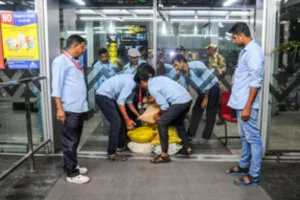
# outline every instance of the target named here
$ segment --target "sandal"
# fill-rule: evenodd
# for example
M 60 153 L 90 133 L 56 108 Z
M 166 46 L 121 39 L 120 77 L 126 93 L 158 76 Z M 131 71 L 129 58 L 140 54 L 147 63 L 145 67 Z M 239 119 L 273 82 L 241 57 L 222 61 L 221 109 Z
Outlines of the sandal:
M 154 164 L 165 163 L 171 162 L 170 156 L 164 157 L 160 155 L 158 155 L 151 160 L 149 161 Z
M 118 154 L 113 155 L 115 156 L 111 156 L 107 155 L 107 160 L 112 161 L 120 161 L 121 162 L 126 161 L 129 159 L 127 157 L 118 155 Z
M 259 177 L 253 177 L 249 174 L 243 177 L 237 178 L 239 179 L 234 180 L 233 184 L 237 186 L 257 186 L 259 185 L 259 181 L 260 181 Z
M 241 168 L 238 164 L 238 166 L 230 168 L 230 169 L 226 171 L 227 174 L 238 175 L 247 175 L 249 172 L 249 168 Z M 238 170 L 239 171 L 235 171 L 234 168 L 237 168 Z
M 192 153 L 192 149 L 189 147 L 186 149 L 182 148 L 179 152 L 180 154 L 189 155 Z

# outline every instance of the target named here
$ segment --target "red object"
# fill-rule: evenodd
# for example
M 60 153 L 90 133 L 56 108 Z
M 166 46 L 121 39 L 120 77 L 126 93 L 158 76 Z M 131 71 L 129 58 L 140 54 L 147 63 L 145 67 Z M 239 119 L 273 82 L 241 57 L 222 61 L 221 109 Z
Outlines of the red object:
M 142 87 L 140 85 L 139 90 L 139 103 L 142 104 Z
M 226 121 L 234 123 L 237 123 L 237 119 L 234 119 L 231 117 L 232 113 L 232 108 L 231 108 L 228 106 L 227 105 L 231 94 L 229 90 L 223 90 L 225 91 L 221 92 L 220 99 L 220 110 L 222 118 Z
M 2 24 L 6 24 L 13 25 L 14 24 L 13 13 L 11 12 L 2 12 L 0 13 L 1 17 L 1 22 Z
M 64 51 L 64 55 L 73 63 L 76 68 L 83 72 L 84 72 L 84 69 L 80 66 L 80 62 L 79 60 L 76 64 L 73 59 L 74 58 L 72 58 L 65 52 Z

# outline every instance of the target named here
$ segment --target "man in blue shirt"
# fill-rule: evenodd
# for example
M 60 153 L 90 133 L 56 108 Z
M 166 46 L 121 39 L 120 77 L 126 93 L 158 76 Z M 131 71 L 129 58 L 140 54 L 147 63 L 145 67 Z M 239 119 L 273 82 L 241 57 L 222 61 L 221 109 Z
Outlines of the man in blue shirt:
M 138 66 L 142 63 L 146 62 L 140 59 L 139 60 L 140 52 L 135 48 L 130 48 L 128 51 L 128 55 L 130 62 L 126 64 L 123 68 L 123 70 L 118 73 L 120 74 L 136 74 Z
M 154 99 L 156 103 L 160 106 L 161 112 L 153 117 L 157 122 L 161 145 L 162 151 L 161 155 L 157 156 L 151 160 L 151 163 L 161 163 L 170 162 L 171 160 L 168 154 L 168 127 L 173 124 L 176 128 L 180 137 L 183 141 L 183 146 L 182 153 L 188 154 L 192 151 L 190 150 L 189 143 L 184 124 L 184 119 L 190 108 L 192 102 L 192 98 L 189 94 L 181 85 L 170 79 L 166 77 L 162 76 L 152 78 L 147 71 L 139 71 L 135 76 L 134 80 L 144 88 L 148 90 L 150 94 Z
M 243 186 L 258 185 L 260 173 L 262 157 L 262 143 L 260 135 L 260 131 L 258 126 L 259 122 L 260 96 L 260 89 L 262 85 L 264 72 L 264 55 L 260 46 L 251 38 L 250 29 L 246 23 L 238 22 L 229 31 L 232 35 L 233 40 L 236 45 L 243 48 L 239 55 L 238 66 L 235 71 L 234 83 L 232 89 L 232 93 L 228 104 L 231 108 L 236 109 L 237 113 L 239 131 L 242 141 L 242 156 L 238 165 L 228 170 L 227 173 L 236 174 L 244 174 L 247 175 L 234 181 L 234 185 Z
M 122 75 L 117 75 L 112 77 L 107 80 L 97 89 L 96 94 L 96 101 L 100 109 L 110 124 L 109 138 L 108 151 L 107 159 L 113 161 L 123 161 L 127 160 L 127 159 L 116 154 L 117 148 L 125 146 L 126 138 L 125 127 L 124 122 L 128 130 L 134 128 L 135 122 L 131 119 L 130 119 L 126 111 L 125 104 L 128 104 L 129 108 L 138 118 L 139 114 L 136 109 L 132 103 L 133 93 L 134 88 L 135 89 L 136 85 L 133 74 L 124 74 Z
M 200 123 L 204 111 L 206 108 L 206 124 L 202 134 L 203 142 L 207 142 L 210 138 L 214 127 L 218 106 L 220 90 L 218 80 L 214 74 L 214 72 L 208 69 L 202 62 L 198 61 L 187 62 L 187 60 L 181 55 L 177 55 L 173 58 L 172 62 L 175 68 L 183 72 L 182 76 L 183 75 L 186 79 L 187 85 L 192 87 L 198 94 L 195 104 L 192 111 L 192 116 L 190 121 L 190 125 L 188 130 L 188 134 L 190 137 L 194 137 Z
M 65 52 L 59 56 L 55 58 L 52 64 L 52 96 L 55 100 L 57 110 L 56 117 L 62 124 L 63 128 L 61 136 L 62 149 L 64 156 L 64 169 L 66 173 L 68 182 L 80 184 L 89 182 L 89 177 L 81 175 L 87 173 L 87 169 L 78 166 L 77 157 L 77 149 L 83 129 L 84 121 L 84 113 L 88 111 L 87 94 L 87 89 L 84 77 L 84 71 L 80 64 L 78 57 L 84 53 L 86 43 L 85 39 L 77 35 L 71 35 L 67 40 L 67 48 Z
M 109 59 L 108 51 L 104 48 L 100 48 L 98 52 L 100 59 L 99 61 L 94 64 L 93 69 L 93 79 L 95 79 L 94 89 L 97 90 L 104 81 L 113 76 L 116 75 L 116 71 L 117 67 L 114 63 L 110 62 Z

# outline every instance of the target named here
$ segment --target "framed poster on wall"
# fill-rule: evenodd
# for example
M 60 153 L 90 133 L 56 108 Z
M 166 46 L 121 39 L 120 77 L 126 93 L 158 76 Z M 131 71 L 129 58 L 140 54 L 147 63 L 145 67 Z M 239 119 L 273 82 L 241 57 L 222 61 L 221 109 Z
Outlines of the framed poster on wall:
M 9 69 L 36 69 L 40 67 L 39 56 L 39 50 L 37 30 L 37 16 L 35 12 L 0 12 L 1 20 L 2 43 L 3 51 L 3 55 L 7 62 Z

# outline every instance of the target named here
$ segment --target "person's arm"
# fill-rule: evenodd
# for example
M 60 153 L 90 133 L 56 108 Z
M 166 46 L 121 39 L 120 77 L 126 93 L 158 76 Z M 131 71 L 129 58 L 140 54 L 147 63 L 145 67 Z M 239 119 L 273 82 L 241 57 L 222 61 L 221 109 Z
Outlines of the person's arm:
M 160 106 L 160 110 L 158 114 L 154 115 L 154 120 L 159 121 L 157 120 L 161 120 L 160 119 L 161 114 L 169 108 L 169 105 L 167 101 L 160 93 L 155 90 L 155 88 L 150 88 L 149 91 L 151 95 L 155 100 L 158 105 Z
M 206 109 L 208 102 L 209 91 L 208 89 L 205 93 L 203 100 L 201 104 L 201 108 L 204 109 Z
M 97 76 L 100 70 L 100 67 L 99 64 L 100 66 L 99 62 L 98 62 L 94 64 L 94 67 L 92 72 L 93 74 L 93 78 Z M 99 80 L 97 80 L 94 85 L 93 87 L 96 91 L 98 89 L 100 85 Z
M 250 119 L 251 110 L 253 103 L 255 100 L 259 90 L 261 88 L 263 79 L 264 65 L 264 59 L 262 54 L 261 56 L 259 52 L 254 52 L 254 50 L 250 56 L 249 55 L 248 61 L 247 63 L 250 76 L 250 93 L 246 104 L 241 114 L 241 118 L 244 122 Z
M 226 72 L 226 64 L 225 60 L 223 56 L 219 55 L 219 71 L 222 75 L 223 74 Z
M 125 103 L 125 102 L 132 92 L 135 86 L 135 85 L 133 86 L 124 86 L 124 87 L 120 93 L 119 98 L 118 96 L 117 102 L 119 109 L 126 123 L 127 129 L 131 129 L 133 128 L 135 124 L 133 120 L 129 118 L 129 117 L 126 110 Z
M 56 61 L 54 61 L 52 65 L 52 95 L 50 96 L 54 97 L 57 110 L 57 112 L 56 116 L 57 120 L 63 123 L 65 122 L 66 118 L 66 117 L 62 104 L 61 100 L 63 84 L 64 84 L 64 79 L 66 72 L 66 71 L 65 67 L 58 62 Z
M 138 112 L 133 104 L 133 99 L 135 95 L 135 92 L 132 92 L 130 96 L 127 98 L 126 103 L 131 111 L 138 117 L 140 116 L 139 112 Z

